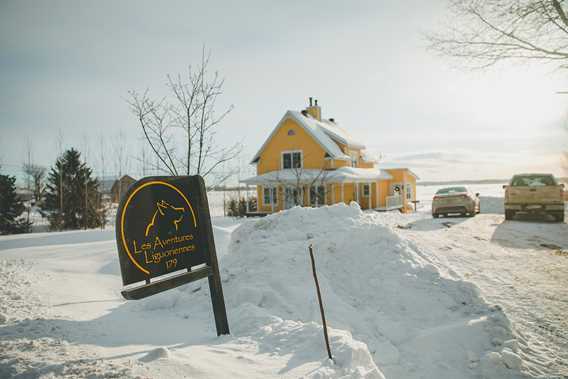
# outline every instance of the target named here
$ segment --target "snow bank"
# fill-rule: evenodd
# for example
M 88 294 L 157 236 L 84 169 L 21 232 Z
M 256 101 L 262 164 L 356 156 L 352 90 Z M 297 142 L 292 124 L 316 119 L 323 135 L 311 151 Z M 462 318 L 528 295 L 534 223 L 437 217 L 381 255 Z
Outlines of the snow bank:
M 295 208 L 260 219 L 247 221 L 233 232 L 229 251 L 221 262 L 225 294 L 232 333 L 240 338 L 253 339 L 261 352 L 291 356 L 288 366 L 281 374 L 292 374 L 295 367 L 314 361 L 320 363 L 312 373 L 312 377 L 339 377 L 400 378 L 519 378 L 518 365 L 505 365 L 511 355 L 501 354 L 503 342 L 512 339 L 509 322 L 499 309 L 490 307 L 480 298 L 477 288 L 469 283 L 444 277 L 419 249 L 400 237 L 380 221 L 380 214 L 364 214 L 355 203 L 350 206 L 340 205 L 315 209 Z M 321 322 L 307 249 L 309 243 L 314 246 L 319 279 L 330 328 L 332 351 L 336 358 L 334 365 L 327 360 L 321 330 Z M 144 306 L 151 310 L 164 305 L 171 307 L 184 303 L 171 297 L 207 292 L 205 286 L 194 285 L 168 295 L 171 300 L 165 303 L 157 297 L 146 302 Z

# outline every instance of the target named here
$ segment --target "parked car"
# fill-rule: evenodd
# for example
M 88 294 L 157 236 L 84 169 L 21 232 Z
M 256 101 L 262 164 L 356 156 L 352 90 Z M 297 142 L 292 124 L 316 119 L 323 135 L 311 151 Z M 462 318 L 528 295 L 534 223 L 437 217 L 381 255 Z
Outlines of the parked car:
M 557 222 L 564 222 L 564 184 L 559 184 L 552 174 L 521 174 L 513 176 L 508 185 L 502 186 L 505 190 L 505 218 L 509 220 L 513 219 L 517 213 L 544 214 L 548 214 L 554 217 Z
M 442 215 L 447 216 L 450 214 L 455 214 L 468 215 L 471 217 L 480 212 L 480 202 L 478 193 L 474 194 L 465 187 L 448 187 L 437 190 L 432 202 L 432 215 L 434 218 L 439 217 Z

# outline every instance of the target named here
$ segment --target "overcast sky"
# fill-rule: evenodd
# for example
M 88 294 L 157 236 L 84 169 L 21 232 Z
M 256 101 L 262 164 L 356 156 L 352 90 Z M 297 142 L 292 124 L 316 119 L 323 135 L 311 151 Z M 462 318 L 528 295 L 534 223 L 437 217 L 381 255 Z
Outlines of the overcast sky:
M 125 102 L 128 89 L 149 89 L 156 95 L 164 94 L 165 74 L 183 72 L 189 63 L 198 63 L 203 43 L 212 51 L 212 66 L 227 79 L 221 105 L 234 104 L 235 109 L 223 124 L 219 140 L 223 145 L 242 140 L 245 146 L 241 161 L 245 166 L 287 109 L 303 109 L 309 96 L 318 98 L 325 118 L 333 117 L 374 154 L 381 153 L 385 159 L 409 166 L 426 180 L 509 177 L 513 172 L 544 171 L 560 174 L 559 151 L 568 144 L 560 126 L 568 109 L 568 97 L 554 92 L 568 89 L 566 74 L 542 66 L 502 65 L 486 71 L 457 70 L 455 63 L 425 50 L 424 32 L 437 29 L 446 16 L 445 1 L 261 1 L 33 1 L 0 1 L 0 160 L 4 171 L 15 171 L 25 159 L 26 139 L 31 142 L 35 162 L 50 166 L 57 155 L 57 133 L 61 129 L 64 145 L 87 151 L 87 159 L 98 169 L 98 136 L 107 135 L 107 145 L 120 145 L 131 157 L 131 171 L 137 171 L 141 142 L 136 123 Z M 111 147 L 106 156 L 112 160 Z

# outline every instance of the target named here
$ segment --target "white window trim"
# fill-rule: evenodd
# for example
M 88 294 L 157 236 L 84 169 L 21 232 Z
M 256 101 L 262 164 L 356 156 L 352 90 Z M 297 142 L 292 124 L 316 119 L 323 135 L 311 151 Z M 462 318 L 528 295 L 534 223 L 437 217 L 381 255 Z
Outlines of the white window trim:
M 278 192 L 277 187 L 270 187 L 266 186 L 264 187 L 263 188 L 263 205 L 266 206 L 271 206 L 272 204 L 277 205 L 278 203 Z M 273 196 L 272 194 L 273 200 L 272 198 L 273 203 L 267 202 L 266 203 L 265 192 L 266 190 L 273 191 Z M 269 193 L 269 199 L 270 197 L 270 191 Z
M 295 153 L 300 153 L 301 161 L 301 165 L 300 169 L 303 169 L 304 167 L 304 157 L 303 150 L 285 150 L 281 152 L 281 164 L 280 166 L 283 171 L 284 167 L 284 160 L 283 158 L 284 154 L 291 154 L 291 163 L 293 167 L 293 158 L 292 154 Z M 294 169 L 294 167 L 290 168 L 293 169 Z

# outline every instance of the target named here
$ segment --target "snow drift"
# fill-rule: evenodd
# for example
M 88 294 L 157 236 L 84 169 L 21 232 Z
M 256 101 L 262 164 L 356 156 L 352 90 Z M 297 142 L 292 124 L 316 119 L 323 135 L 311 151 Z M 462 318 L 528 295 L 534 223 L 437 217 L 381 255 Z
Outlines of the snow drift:
M 253 338 L 261 352 L 290 356 L 289 367 L 279 374 L 293 374 L 293 367 L 312 361 L 320 363 L 311 375 L 317 377 L 421 378 L 498 378 L 519 377 L 518 364 L 506 366 L 518 357 L 513 350 L 502 348 L 512 340 L 509 322 L 498 307 L 490 307 L 480 298 L 477 288 L 469 283 L 444 277 L 417 247 L 397 236 L 388 226 L 381 224 L 380 215 L 363 213 L 354 202 L 350 207 L 342 204 L 317 209 L 296 208 L 260 219 L 247 221 L 233 232 L 228 254 L 221 261 L 222 274 L 229 319 L 233 334 L 239 338 Z M 321 322 L 307 249 L 310 243 L 314 247 L 317 268 L 329 325 L 335 365 L 327 361 L 321 328 Z M 174 293 L 146 300 L 144 308 L 175 307 L 178 302 Z M 178 292 L 178 296 L 200 293 L 208 296 L 205 286 L 191 285 Z

